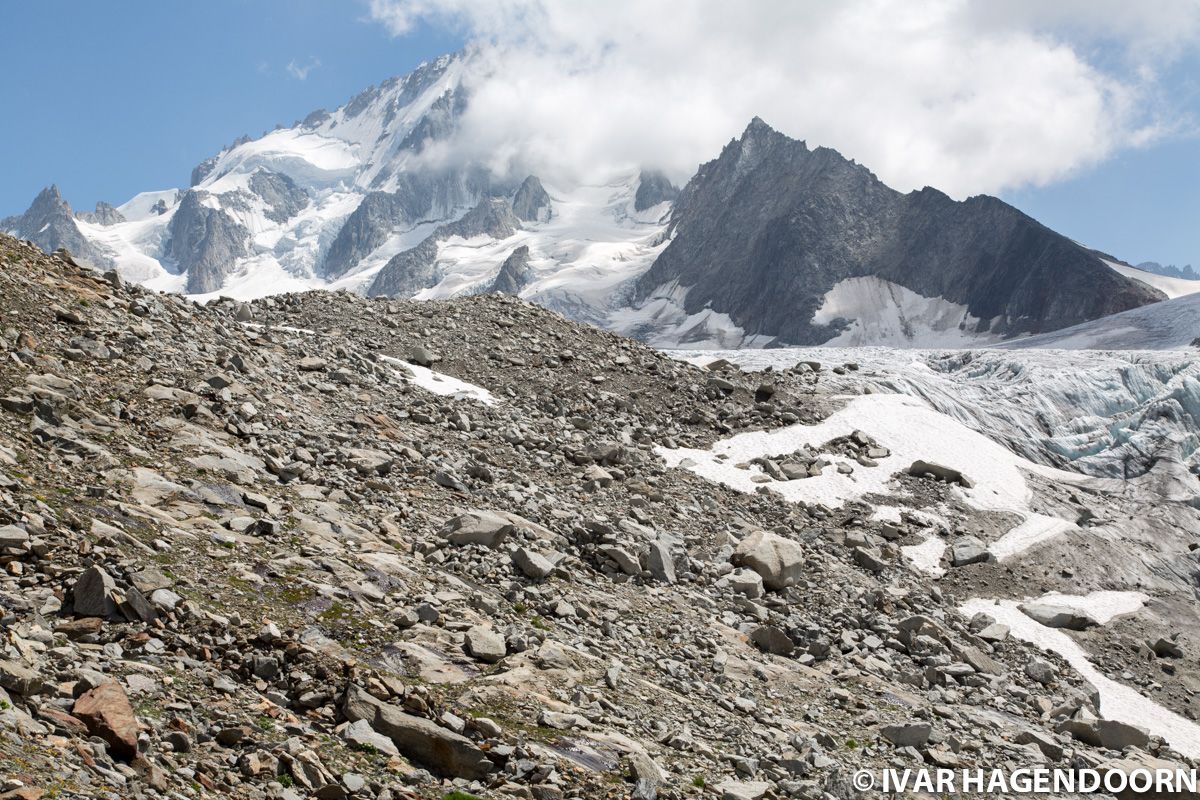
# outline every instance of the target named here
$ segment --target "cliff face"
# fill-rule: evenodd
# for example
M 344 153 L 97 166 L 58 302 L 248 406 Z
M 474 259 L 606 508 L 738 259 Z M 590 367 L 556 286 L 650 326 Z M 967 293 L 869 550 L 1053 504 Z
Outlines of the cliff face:
M 226 277 L 235 266 L 235 261 L 248 253 L 249 231 L 221 210 L 204 204 L 207 193 L 193 189 L 185 194 L 169 225 L 170 238 L 166 250 L 181 272 L 187 272 L 187 293 L 207 293 L 220 289 Z
M 1165 299 L 1157 290 L 1117 274 L 1092 253 L 994 197 L 978 196 L 959 203 L 930 187 L 904 195 L 889 188 L 864 167 L 827 148 L 812 149 L 775 131 L 757 119 L 714 160 L 704 165 L 680 194 L 672 213 L 671 243 L 637 284 L 636 297 L 642 301 L 667 284 L 686 288 L 685 309 L 690 314 L 707 308 L 727 314 L 750 334 L 770 335 L 790 344 L 817 344 L 835 337 L 846 321 L 813 319 L 828 292 L 843 279 L 872 276 L 924 295 L 966 307 L 976 331 L 1008 336 L 1052 330 Z

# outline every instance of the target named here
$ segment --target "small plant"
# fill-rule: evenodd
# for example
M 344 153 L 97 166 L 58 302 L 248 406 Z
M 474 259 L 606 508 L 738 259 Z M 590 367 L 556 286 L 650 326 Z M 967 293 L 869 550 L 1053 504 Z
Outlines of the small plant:
M 703 789 L 706 785 L 706 780 L 704 776 L 699 774 L 694 776 L 692 780 L 692 784 L 694 787 Z
M 459 791 L 454 791 L 444 795 L 443 800 L 483 800 L 483 799 L 475 795 Z
M 274 730 L 275 726 L 274 720 L 267 716 L 263 715 L 256 720 L 256 724 L 259 729 L 265 731 L 270 731 Z
M 294 782 L 292 776 L 289 774 L 278 775 L 277 780 L 284 788 L 288 788 L 292 787 Z
M 846 749 L 852 750 L 858 748 L 858 744 L 856 740 L 851 738 L 846 741 L 845 745 Z
M 527 612 L 528 608 L 524 602 L 518 601 L 513 604 L 513 609 L 515 613 L 523 615 Z
M 539 630 L 545 630 L 549 628 L 545 620 L 539 616 L 534 616 L 530 621 L 531 626 Z

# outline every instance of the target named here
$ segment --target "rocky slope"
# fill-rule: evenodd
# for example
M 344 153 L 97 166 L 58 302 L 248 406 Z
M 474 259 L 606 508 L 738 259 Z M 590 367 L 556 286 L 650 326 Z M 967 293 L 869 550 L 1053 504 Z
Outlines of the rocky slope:
M 718 158 L 702 166 L 675 203 L 670 224 L 671 243 L 638 282 L 636 297 L 644 305 L 662 296 L 688 316 L 708 312 L 725 315 L 748 336 L 771 337 L 778 343 L 821 344 L 849 331 L 894 304 L 900 317 L 892 341 L 871 340 L 854 343 L 903 345 L 924 327 L 961 336 L 964 341 L 980 336 L 1001 338 L 1056 329 L 1166 299 L 1160 291 L 1116 273 L 1096 254 L 1050 230 L 994 197 L 980 196 L 958 203 L 931 187 L 904 195 L 889 188 L 863 167 L 824 147 L 811 150 L 756 119 Z
M 1091 765 L 1111 769 L 1200 757 L 1194 706 L 1193 580 L 1196 512 L 1176 486 L 1156 500 L 1158 539 L 1138 542 L 1116 525 L 1131 506 L 1128 486 L 1032 472 L 980 437 L 951 452 L 951 425 L 887 395 L 841 400 L 823 390 L 828 364 L 749 374 L 724 363 L 698 368 L 502 294 L 426 303 L 314 292 L 200 306 L 176 295 L 154 293 L 0 237 L 0 630 L 0 796 L 343 798 L 850 797 L 853 770 L 887 765 Z M 1056 560 L 1039 561 L 1011 546 L 1017 519 L 1082 518 L 1084 503 L 1097 522 L 1046 541 Z M 1133 592 L 1143 599 L 1114 615 L 1014 603 L 1050 590 Z M 1022 641 L 1025 622 L 1062 637 L 1049 652 Z M 947 426 L 939 437 L 914 436 L 923 419 Z

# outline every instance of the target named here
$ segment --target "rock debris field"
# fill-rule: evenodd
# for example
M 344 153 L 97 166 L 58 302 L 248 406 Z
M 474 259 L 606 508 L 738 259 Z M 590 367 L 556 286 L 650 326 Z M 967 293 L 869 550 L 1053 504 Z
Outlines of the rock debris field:
M 854 770 L 890 767 L 1189 766 L 1200 751 L 1194 704 L 1196 646 L 1189 580 L 1197 511 L 1187 503 L 1157 499 L 1157 539 L 1117 516 L 1130 502 L 1117 484 L 1042 468 L 994 448 L 965 454 L 887 421 L 899 413 L 942 425 L 935 412 L 903 402 L 827 393 L 822 376 L 854 366 L 815 362 L 751 373 L 727 363 L 697 366 L 501 294 L 423 303 L 319 292 L 204 304 L 145 290 L 9 237 L 0 243 L 0 798 L 532 798 L 850 798 Z M 995 543 L 1033 519 L 1040 533 L 993 553 Z

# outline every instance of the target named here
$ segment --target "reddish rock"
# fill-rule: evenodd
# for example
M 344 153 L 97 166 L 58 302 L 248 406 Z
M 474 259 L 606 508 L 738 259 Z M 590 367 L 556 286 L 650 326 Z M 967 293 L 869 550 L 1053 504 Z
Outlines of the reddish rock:
M 37 715 L 43 720 L 52 723 L 58 728 L 71 735 L 82 736 L 87 734 L 87 726 L 80 720 L 64 712 L 49 708 L 42 708 Z
M 106 742 L 113 757 L 128 761 L 137 754 L 138 723 L 126 694 L 119 684 L 111 682 L 102 684 L 86 692 L 75 701 L 73 715 L 82 721 L 93 735 L 98 736 Z

